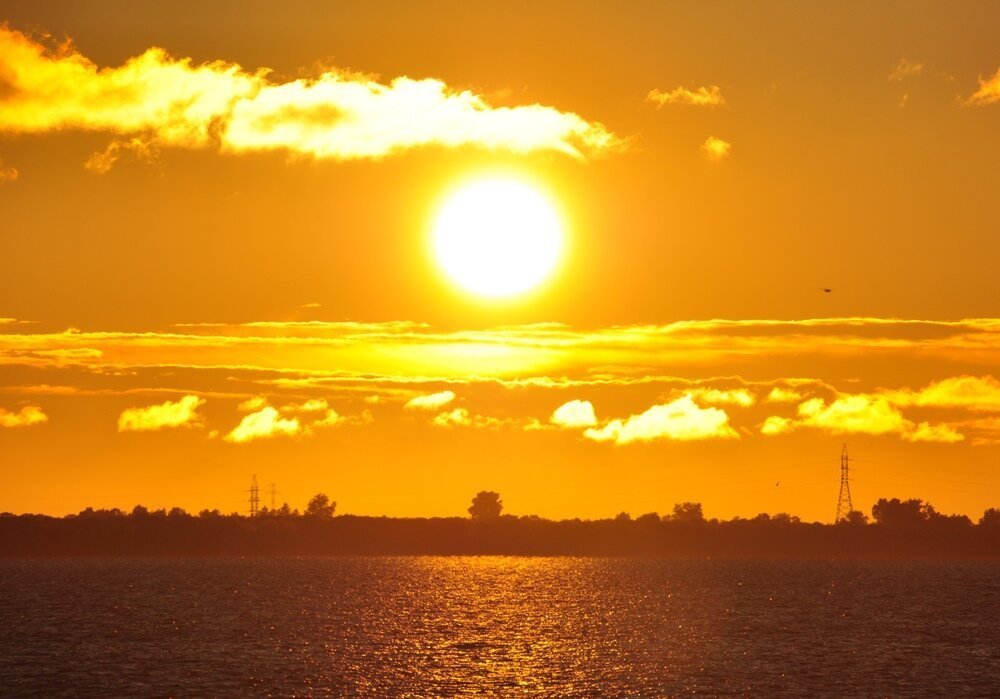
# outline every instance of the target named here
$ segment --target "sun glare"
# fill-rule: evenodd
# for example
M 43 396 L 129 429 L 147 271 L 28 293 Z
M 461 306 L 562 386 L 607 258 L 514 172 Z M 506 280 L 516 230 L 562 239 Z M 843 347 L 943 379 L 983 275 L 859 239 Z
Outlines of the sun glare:
M 434 223 L 433 242 L 436 260 L 448 277 L 463 289 L 484 297 L 503 298 L 528 291 L 549 277 L 559 260 L 563 242 L 562 225 L 555 209 L 542 193 L 526 183 L 510 179 L 487 179 L 473 182 L 458 189 L 445 202 Z

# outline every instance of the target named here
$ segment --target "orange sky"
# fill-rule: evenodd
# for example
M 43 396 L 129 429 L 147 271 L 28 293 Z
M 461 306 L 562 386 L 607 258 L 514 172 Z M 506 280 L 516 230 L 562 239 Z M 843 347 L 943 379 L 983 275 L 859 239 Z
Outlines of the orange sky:
M 402 515 L 462 515 L 474 491 L 499 490 L 510 513 L 590 517 L 669 510 L 675 501 L 699 499 L 710 517 L 783 511 L 829 521 L 836 505 L 840 444 L 847 441 L 854 458 L 854 504 L 867 512 L 878 496 L 919 497 L 974 518 L 1000 500 L 1000 247 L 994 208 L 1000 140 L 1000 13 L 992 3 L 840 3 L 828 9 L 794 3 L 633 3 L 622 9 L 596 3 L 476 4 L 175 3 L 160 10 L 132 3 L 0 5 L 0 237 L 0 510 L 66 513 L 91 505 L 242 509 L 250 473 L 296 507 L 317 491 L 329 492 L 344 513 Z M 456 185 L 487 175 L 512 177 L 544 192 L 564 220 L 567 251 L 553 278 L 523 297 L 487 301 L 454 287 L 428 251 L 434 213 Z

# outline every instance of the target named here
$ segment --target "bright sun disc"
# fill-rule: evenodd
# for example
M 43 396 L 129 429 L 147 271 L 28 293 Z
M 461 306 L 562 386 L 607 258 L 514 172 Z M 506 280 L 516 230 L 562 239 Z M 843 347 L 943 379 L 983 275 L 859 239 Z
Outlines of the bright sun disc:
M 446 274 L 461 287 L 476 294 L 489 297 L 506 297 L 529 290 L 550 275 L 558 262 L 562 246 L 562 229 L 558 215 L 550 203 L 539 191 L 524 183 L 505 179 L 491 179 L 474 182 L 459 189 L 448 198 L 435 221 L 433 236 L 436 259 Z

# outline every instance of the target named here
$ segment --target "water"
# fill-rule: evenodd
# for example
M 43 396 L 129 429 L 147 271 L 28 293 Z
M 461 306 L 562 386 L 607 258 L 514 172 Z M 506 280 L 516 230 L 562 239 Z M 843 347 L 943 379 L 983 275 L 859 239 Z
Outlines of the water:
M 414 557 L 390 558 L 0 561 L 0 694 L 7 696 L 143 695 L 148 696 L 364 695 L 369 696 L 539 695 L 548 696 L 1000 696 L 1000 564 L 683 561 L 624 559 Z

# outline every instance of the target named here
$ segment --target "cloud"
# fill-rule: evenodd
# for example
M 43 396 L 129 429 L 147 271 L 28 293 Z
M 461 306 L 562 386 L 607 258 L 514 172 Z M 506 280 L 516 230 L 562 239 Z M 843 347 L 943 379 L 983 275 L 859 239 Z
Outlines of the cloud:
M 0 104 L 0 132 L 25 134 L 75 130 L 105 133 L 115 137 L 110 146 L 86 162 L 92 172 L 106 172 L 124 151 L 145 159 L 162 147 L 209 148 L 228 153 L 277 150 L 317 158 L 339 160 L 383 157 L 411 148 L 434 146 L 451 148 L 469 146 L 520 153 L 551 150 L 579 158 L 618 146 L 619 140 L 600 124 L 541 104 L 497 108 L 470 90 L 455 90 L 439 80 L 398 77 L 384 84 L 375 78 L 333 69 L 312 78 L 275 82 L 266 68 L 251 73 L 234 63 L 218 61 L 195 65 L 191 59 L 171 57 L 164 49 L 152 48 L 116 67 L 100 68 L 67 42 L 52 48 L 6 26 L 0 25 L 0 91 L 7 96 Z
M 504 419 L 470 413 L 466 408 L 456 408 L 450 411 L 439 414 L 431 420 L 431 424 L 438 427 L 452 428 L 457 427 L 465 427 L 496 430 L 508 426 L 521 426 L 527 429 L 532 429 L 537 424 L 537 420 L 522 421 L 511 419 Z
M 17 412 L 12 412 L 0 407 L 0 427 L 8 428 L 29 426 L 48 422 L 48 417 L 39 406 L 24 406 Z
M 467 426 L 472 425 L 472 419 L 467 409 L 463 408 L 456 408 L 451 411 L 439 414 L 432 420 L 432 424 L 442 427 Z
M 238 405 L 238 410 L 243 411 L 256 411 L 267 405 L 267 400 L 261 396 L 257 396 L 245 400 Z
M 798 411 L 801 425 L 824 429 L 833 433 L 856 433 L 876 435 L 891 433 L 901 433 L 910 431 L 911 423 L 884 397 L 860 394 L 840 396 L 828 405 L 822 398 L 814 398 L 799 404 Z
M 586 429 L 583 436 L 596 441 L 611 441 L 620 446 L 638 441 L 649 441 L 661 439 L 677 440 L 728 439 L 740 437 L 729 424 L 728 416 L 725 411 L 717 408 L 701 408 L 688 396 L 683 396 L 670 403 L 653 406 L 641 414 L 631 416 L 625 420 L 613 420 L 602 427 Z
M 289 412 L 296 412 L 311 413 L 327 411 L 330 408 L 328 402 L 324 399 L 310 399 L 302 403 L 283 406 L 282 410 Z
M 2 158 L 0 161 L 0 184 L 7 182 L 13 182 L 19 178 L 19 172 L 15 167 L 4 166 Z
M 794 430 L 797 425 L 791 420 L 787 418 L 779 416 L 769 416 L 763 424 L 760 431 L 763 435 L 771 436 L 780 434 Z
M 952 427 L 946 424 L 941 424 L 933 425 L 925 421 L 916 426 L 912 431 L 903 434 L 903 438 L 908 441 L 919 442 L 929 442 L 952 443 L 962 441 L 965 439 L 964 435 L 958 432 Z
M 829 403 L 820 398 L 813 398 L 798 405 L 798 417 L 794 419 L 778 416 L 771 416 L 766 419 L 760 430 L 762 434 L 770 436 L 791 432 L 803 427 L 817 428 L 835 434 L 895 435 L 912 442 L 933 442 L 952 443 L 962 441 L 966 438 L 949 424 L 932 424 L 925 421 L 918 424 L 906 418 L 887 395 L 849 394 L 839 396 Z
M 889 81 L 899 82 L 909 78 L 917 76 L 921 74 L 924 67 L 924 62 L 917 63 L 904 58 L 900 58 L 893 68 L 888 77 Z
M 283 418 L 275 408 L 268 406 L 256 412 L 246 415 L 236 427 L 224 437 L 225 441 L 233 443 L 243 443 L 258 439 L 282 435 L 294 436 L 301 431 L 301 424 L 297 418 Z
M 719 161 L 729 156 L 731 149 L 731 143 L 725 141 L 716 137 L 711 136 L 703 143 L 702 148 L 710 160 Z
M 593 406 L 589 401 L 579 400 L 572 400 L 556 408 L 550 418 L 550 422 L 560 427 L 573 428 L 592 427 L 596 425 L 597 421 Z
M 1000 412 L 1000 381 L 991 375 L 979 377 L 967 375 L 947 378 L 934 383 L 918 391 L 900 390 L 885 393 L 894 403 L 905 406 L 910 405 L 923 407 L 960 408 L 976 411 L 991 411 Z
M 777 386 L 771 390 L 766 398 L 766 402 L 779 403 L 787 403 L 800 401 L 804 396 L 794 389 Z
M 978 90 L 967 98 L 963 103 L 967 106 L 984 106 L 994 104 L 1000 101 L 1000 68 L 998 68 L 995 74 L 987 79 L 979 78 L 979 86 Z
M 456 397 L 455 393 L 449 390 L 445 390 L 437 393 L 417 396 L 409 400 L 404 406 L 405 409 L 412 410 L 436 410 L 452 402 Z
M 152 431 L 183 426 L 192 426 L 201 424 L 201 417 L 197 412 L 198 407 L 204 404 L 205 400 L 195 395 L 187 395 L 176 401 L 167 401 L 161 404 L 127 409 L 120 414 L 118 421 L 118 432 L 135 431 Z
M 701 404 L 714 405 L 736 405 L 742 407 L 749 407 L 755 404 L 757 398 L 749 390 L 745 389 L 694 388 L 687 391 L 690 396 Z
M 720 88 L 715 85 L 697 87 L 693 90 L 683 87 L 678 87 L 669 91 L 662 91 L 658 89 L 651 90 L 647 96 L 647 101 L 655 103 L 658 108 L 668 105 L 682 105 L 715 107 L 725 104 Z

